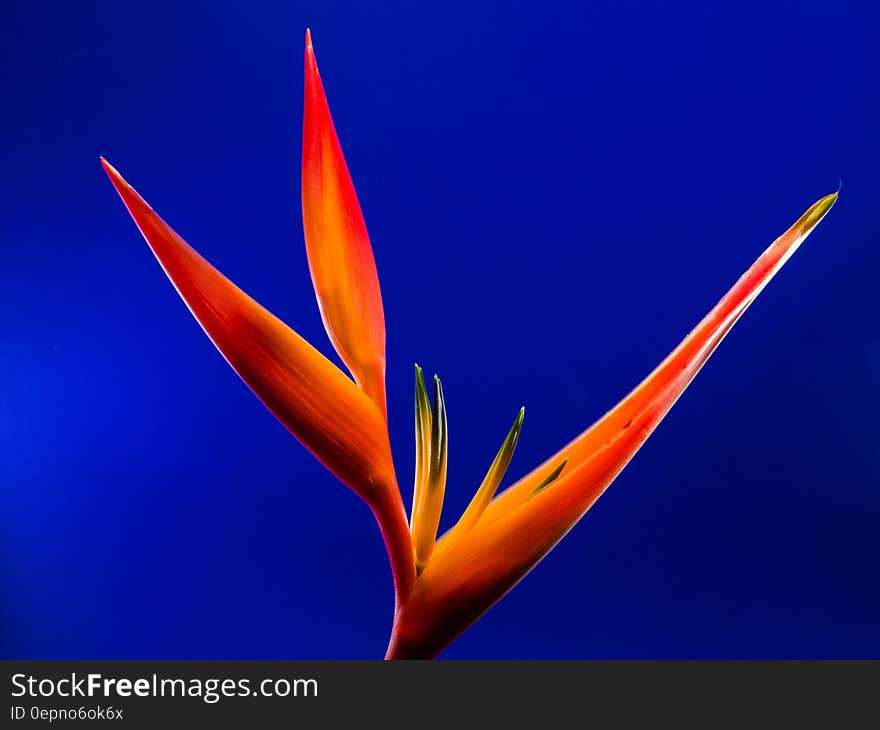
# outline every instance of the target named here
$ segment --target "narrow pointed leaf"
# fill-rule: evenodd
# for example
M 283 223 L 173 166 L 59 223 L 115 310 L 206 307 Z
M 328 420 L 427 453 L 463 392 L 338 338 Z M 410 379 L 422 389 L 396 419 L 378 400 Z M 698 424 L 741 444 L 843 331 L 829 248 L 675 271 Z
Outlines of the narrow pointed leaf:
M 307 31 L 305 55 L 305 85 L 302 166 L 302 208 L 304 232 L 309 266 L 324 325 L 333 345 L 361 388 L 372 398 L 384 416 L 385 410 L 385 328 L 383 307 L 374 257 L 361 210 L 333 123 L 317 65 L 310 35 Z
M 509 466 L 518 442 L 524 415 L 524 408 L 521 408 L 517 417 L 495 457 L 483 481 L 459 521 L 453 529 L 457 531 L 465 532 L 471 529 L 480 518 L 496 492 Z
M 396 488 L 386 427 L 380 410 L 348 377 L 295 332 L 233 284 L 193 249 L 164 222 L 106 160 L 101 159 L 103 167 L 160 264 L 197 321 L 226 360 L 269 410 L 329 469 L 358 494 L 372 504 L 390 499 L 386 492 Z
M 444 544 L 424 570 L 395 624 L 395 636 L 389 651 L 390 657 L 433 656 L 522 579 L 572 528 L 632 458 L 685 389 L 729 330 L 834 204 L 837 194 L 820 199 L 787 231 L 768 248 L 689 335 L 639 386 L 611 411 L 543 465 L 494 500 L 484 516 L 470 532 L 455 535 L 451 544 Z M 569 467 L 551 487 L 534 493 L 549 465 L 563 458 L 569 459 Z

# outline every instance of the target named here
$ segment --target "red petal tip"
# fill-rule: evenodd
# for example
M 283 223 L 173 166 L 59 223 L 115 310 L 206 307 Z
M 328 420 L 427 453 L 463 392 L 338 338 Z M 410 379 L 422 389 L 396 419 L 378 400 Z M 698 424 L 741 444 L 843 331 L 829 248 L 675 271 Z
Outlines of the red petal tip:
M 308 65 L 314 66 L 316 62 L 315 57 L 313 45 L 311 36 L 310 29 L 306 28 L 305 45 L 305 54 Z

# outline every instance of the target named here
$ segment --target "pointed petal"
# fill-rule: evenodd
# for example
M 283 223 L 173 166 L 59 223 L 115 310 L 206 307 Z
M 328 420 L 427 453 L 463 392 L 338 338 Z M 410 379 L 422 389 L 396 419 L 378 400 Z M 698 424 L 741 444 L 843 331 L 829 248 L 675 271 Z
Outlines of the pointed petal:
M 413 500 L 412 505 L 411 527 L 420 521 L 425 509 L 425 502 L 428 485 L 428 474 L 430 459 L 430 438 L 432 426 L 432 412 L 426 388 L 422 369 L 416 364 L 415 369 L 415 431 L 416 457 Z
M 302 167 L 302 208 L 305 239 L 310 271 L 325 328 L 336 350 L 360 386 L 385 414 L 385 329 L 383 308 L 377 272 L 367 230 L 355 191 L 335 130 L 319 73 L 310 36 L 307 31 L 305 57 L 305 86 Z
M 473 498 L 453 530 L 465 532 L 471 529 L 478 521 L 494 496 L 509 466 L 518 442 L 524 415 L 524 408 L 521 408 L 515 421 L 495 457 L 484 479 Z M 449 539 L 453 539 L 450 534 Z
M 439 378 L 434 376 L 434 409 L 431 425 L 427 483 L 423 498 L 418 505 L 420 509 L 413 517 L 412 532 L 417 572 L 424 568 L 431 556 L 434 547 L 444 499 L 447 467 L 447 420 L 441 384 Z
M 290 328 L 235 286 L 194 250 L 164 222 L 103 157 L 102 165 L 157 259 L 193 315 L 226 360 L 269 410 L 331 471 L 368 502 L 377 503 L 377 490 L 388 490 L 395 482 L 385 422 L 379 409 L 348 377 Z
M 572 471 L 599 450 L 624 435 L 632 428 L 637 417 L 650 412 L 654 417 L 653 426 L 658 423 L 693 379 L 730 329 L 836 202 L 838 195 L 834 193 L 817 201 L 781 236 L 773 242 L 710 312 L 651 374 L 621 402 L 577 438 L 498 498 L 489 508 L 496 517 L 522 502 L 540 480 L 543 469 L 563 458 L 569 458 Z
M 534 495 L 558 479 L 560 475 L 565 468 L 569 460 L 566 458 L 543 479 L 531 492 L 530 496 Z
M 495 500 L 472 531 L 458 535 L 450 545 L 444 544 L 423 572 L 397 620 L 390 656 L 433 656 L 522 579 L 577 522 L 616 477 L 656 427 L 736 321 L 835 203 L 836 193 L 814 203 L 788 231 L 775 241 L 678 347 L 637 388 L 581 436 Z M 569 466 L 555 483 L 535 493 L 549 465 L 563 458 L 569 459 Z

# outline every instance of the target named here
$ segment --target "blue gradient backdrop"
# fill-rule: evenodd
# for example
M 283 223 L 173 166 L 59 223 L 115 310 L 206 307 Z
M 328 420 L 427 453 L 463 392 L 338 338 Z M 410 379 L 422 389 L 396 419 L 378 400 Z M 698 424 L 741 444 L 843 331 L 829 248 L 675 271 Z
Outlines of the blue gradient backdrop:
M 443 376 L 451 422 L 447 524 L 465 506 L 521 403 L 528 411 L 512 474 L 527 471 L 616 402 L 669 351 L 761 251 L 813 201 L 844 183 L 839 205 L 740 323 L 632 464 L 575 530 L 527 579 L 443 655 L 447 657 L 880 657 L 880 429 L 878 425 L 878 222 L 880 7 L 875 2 L 601 3 L 19 2 L 5 3 L 0 31 L 2 98 L 0 405 L 0 656 L 22 658 L 289 658 L 382 656 L 391 617 L 391 582 L 381 542 L 368 510 L 317 463 L 263 408 L 215 352 L 163 275 L 98 165 L 105 154 L 175 228 L 229 276 L 330 355 L 313 296 L 302 241 L 299 195 L 303 31 L 311 25 L 330 102 L 372 235 L 387 312 L 391 435 L 407 500 L 412 466 L 411 369 L 414 360 Z

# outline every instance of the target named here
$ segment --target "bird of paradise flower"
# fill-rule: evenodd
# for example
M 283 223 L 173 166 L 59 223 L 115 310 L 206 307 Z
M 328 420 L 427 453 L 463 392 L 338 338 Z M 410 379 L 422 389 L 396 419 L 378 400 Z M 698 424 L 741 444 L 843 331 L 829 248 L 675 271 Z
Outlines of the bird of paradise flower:
M 458 522 L 438 539 L 437 535 L 446 485 L 447 424 L 441 380 L 433 377 L 433 404 L 420 367 L 415 368 L 415 431 L 416 461 L 411 516 L 407 518 L 394 467 L 388 431 L 385 386 L 385 322 L 377 272 L 364 220 L 329 110 L 308 30 L 305 51 L 305 90 L 302 160 L 302 214 L 307 257 L 322 319 L 332 344 L 353 377 L 353 381 L 304 339 L 233 284 L 177 235 L 103 157 L 101 163 L 167 276 L 215 346 L 260 400 L 325 466 L 370 506 L 384 539 L 394 580 L 395 604 L 387 658 L 433 658 L 519 582 L 583 516 L 644 443 L 737 320 L 836 202 L 837 193 L 822 197 L 768 247 L 720 301 L 655 370 L 609 412 L 530 473 L 496 496 L 519 439 L 524 410 L 520 410 L 486 475 Z

